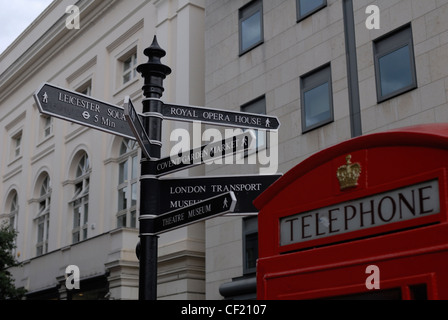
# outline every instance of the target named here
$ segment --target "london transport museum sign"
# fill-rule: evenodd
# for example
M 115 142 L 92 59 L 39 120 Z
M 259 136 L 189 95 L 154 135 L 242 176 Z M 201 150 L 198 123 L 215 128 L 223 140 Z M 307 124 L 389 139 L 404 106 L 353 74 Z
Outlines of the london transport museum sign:
M 80 93 L 62 88 L 49 83 L 45 83 L 35 92 L 34 97 L 41 113 L 133 140 L 137 140 L 145 157 L 150 160 L 151 175 L 159 177 L 190 168 L 197 165 L 215 162 L 219 159 L 239 154 L 241 160 L 256 143 L 256 136 L 252 129 L 277 131 L 280 125 L 276 117 L 192 106 L 165 104 L 162 109 L 162 115 L 164 119 L 204 123 L 229 127 L 237 127 L 249 130 L 218 141 L 214 141 L 195 149 L 173 154 L 168 157 L 160 159 L 151 158 L 151 146 L 158 143 L 150 140 L 142 124 L 144 116 L 137 113 L 129 97 L 124 98 L 124 108 L 101 101 Z M 268 174 L 270 175 L 197 177 L 166 179 L 159 179 L 160 190 L 153 190 L 159 195 L 161 216 L 154 217 L 152 233 L 157 234 L 179 228 L 195 222 L 227 213 L 242 214 L 253 214 L 258 212 L 251 202 L 282 175 L 280 174 Z M 217 205 L 217 201 L 222 198 L 226 205 Z M 200 215 L 191 215 L 191 212 L 201 212 Z

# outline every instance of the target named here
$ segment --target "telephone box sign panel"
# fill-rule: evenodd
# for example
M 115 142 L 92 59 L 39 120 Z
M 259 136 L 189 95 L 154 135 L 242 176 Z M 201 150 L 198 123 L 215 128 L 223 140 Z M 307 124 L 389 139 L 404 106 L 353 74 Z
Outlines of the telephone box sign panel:
M 307 212 L 285 217 L 280 219 L 280 242 L 281 246 L 323 238 L 331 236 L 379 226 L 436 214 L 440 212 L 439 180 L 433 180 L 370 196 Z

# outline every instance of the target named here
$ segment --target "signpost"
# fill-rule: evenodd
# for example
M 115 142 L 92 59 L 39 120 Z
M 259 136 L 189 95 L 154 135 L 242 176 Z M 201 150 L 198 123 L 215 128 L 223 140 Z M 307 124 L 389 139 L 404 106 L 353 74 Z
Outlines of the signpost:
M 123 108 L 98 100 L 77 92 L 64 89 L 48 83 L 44 83 L 34 94 L 34 98 L 41 113 L 89 127 L 99 130 L 117 135 L 134 140 L 136 139 L 125 117 Z
M 162 176 L 203 164 L 211 162 L 220 158 L 231 156 L 235 154 L 241 154 L 241 156 L 253 146 L 254 139 L 256 138 L 253 131 L 248 131 L 238 135 L 216 142 L 188 151 L 183 155 L 175 155 L 151 162 L 151 172 L 157 176 Z
M 237 202 L 234 192 L 228 192 L 217 196 L 201 201 L 190 206 L 178 209 L 158 216 L 152 219 L 153 229 L 153 234 L 159 234 L 186 226 L 200 221 L 216 217 L 233 211 Z
M 138 251 L 139 267 L 139 300 L 157 300 L 157 266 L 158 234 L 227 213 L 244 214 L 257 213 L 252 201 L 282 175 L 206 177 L 195 177 L 179 179 L 158 179 L 164 175 L 246 151 L 250 148 L 256 136 L 250 131 L 188 151 L 184 154 L 161 159 L 161 147 L 162 121 L 165 119 L 183 121 L 199 121 L 207 124 L 272 131 L 278 130 L 280 123 L 276 117 L 200 107 L 165 104 L 160 100 L 164 90 L 163 81 L 171 71 L 169 67 L 162 64 L 160 60 L 166 53 L 158 44 L 155 36 L 153 42 L 144 52 L 149 59 L 147 63 L 141 64 L 137 68 L 144 78 L 143 95 L 143 116 L 137 113 L 129 96 L 124 99 L 124 108 L 97 100 L 82 94 L 45 83 L 35 92 L 34 97 L 41 113 L 45 114 L 137 141 L 141 145 L 142 152 L 140 186 L 140 223 Z
M 145 130 L 138 114 L 135 109 L 129 96 L 126 96 L 124 102 L 124 114 L 128 123 L 129 123 L 130 127 L 136 138 L 144 154 L 147 159 L 151 159 L 151 151 L 150 153 L 151 145 L 155 142 L 151 142 Z

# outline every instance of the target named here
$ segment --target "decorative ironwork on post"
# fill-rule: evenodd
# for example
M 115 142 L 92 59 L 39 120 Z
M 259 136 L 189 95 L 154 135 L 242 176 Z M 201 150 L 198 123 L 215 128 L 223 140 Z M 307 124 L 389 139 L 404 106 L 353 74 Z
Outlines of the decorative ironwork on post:
M 141 74 L 145 81 L 143 88 L 143 93 L 145 97 L 150 98 L 160 98 L 164 92 L 163 81 L 167 75 L 171 74 L 171 70 L 168 66 L 161 64 L 161 58 L 166 55 L 166 51 L 162 49 L 159 45 L 157 41 L 157 37 L 155 35 L 151 46 L 144 50 L 144 54 L 149 58 L 147 63 L 142 64 L 137 67 L 137 71 Z

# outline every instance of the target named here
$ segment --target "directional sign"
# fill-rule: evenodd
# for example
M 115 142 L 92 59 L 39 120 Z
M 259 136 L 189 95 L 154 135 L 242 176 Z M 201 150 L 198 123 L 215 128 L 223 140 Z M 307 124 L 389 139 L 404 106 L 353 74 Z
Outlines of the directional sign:
M 164 118 L 172 120 L 185 121 L 191 122 L 192 121 L 196 121 L 209 124 L 242 128 L 272 130 L 278 130 L 280 123 L 277 117 L 269 116 L 265 115 L 216 109 L 192 106 L 169 104 L 164 104 L 162 111 Z
M 220 141 L 211 143 L 184 153 L 184 155 L 175 155 L 158 160 L 150 162 L 151 167 L 150 172 L 156 176 L 162 176 L 202 164 L 212 162 L 218 159 L 245 152 L 249 149 L 254 147 L 255 135 L 253 131 L 248 131 Z M 234 161 L 237 163 L 238 160 Z
M 233 212 L 233 211 L 237 202 L 234 192 L 227 192 L 220 195 L 210 198 L 187 207 L 182 208 L 169 212 L 153 218 L 153 222 L 154 234 L 158 234 L 186 226 L 193 223 L 215 217 L 226 213 Z
M 41 88 L 36 91 L 34 95 L 35 100 L 41 113 L 86 126 L 117 135 L 130 139 L 135 140 L 133 133 L 125 117 L 123 108 L 104 102 L 98 100 L 77 92 L 67 90 L 48 83 L 44 83 Z
M 257 213 L 258 211 L 253 204 L 253 200 L 279 178 L 283 175 L 280 174 L 274 175 L 253 175 L 202 177 L 175 178 L 171 179 L 159 179 L 160 205 L 161 212 L 167 212 L 191 205 L 208 198 L 227 192 L 233 191 L 238 201 L 235 207 L 234 213 Z
M 126 119 L 128 122 L 146 158 L 149 159 L 151 158 L 150 148 L 152 143 L 150 140 L 142 123 L 139 115 L 135 109 L 129 96 L 126 96 L 124 102 L 124 112 Z

